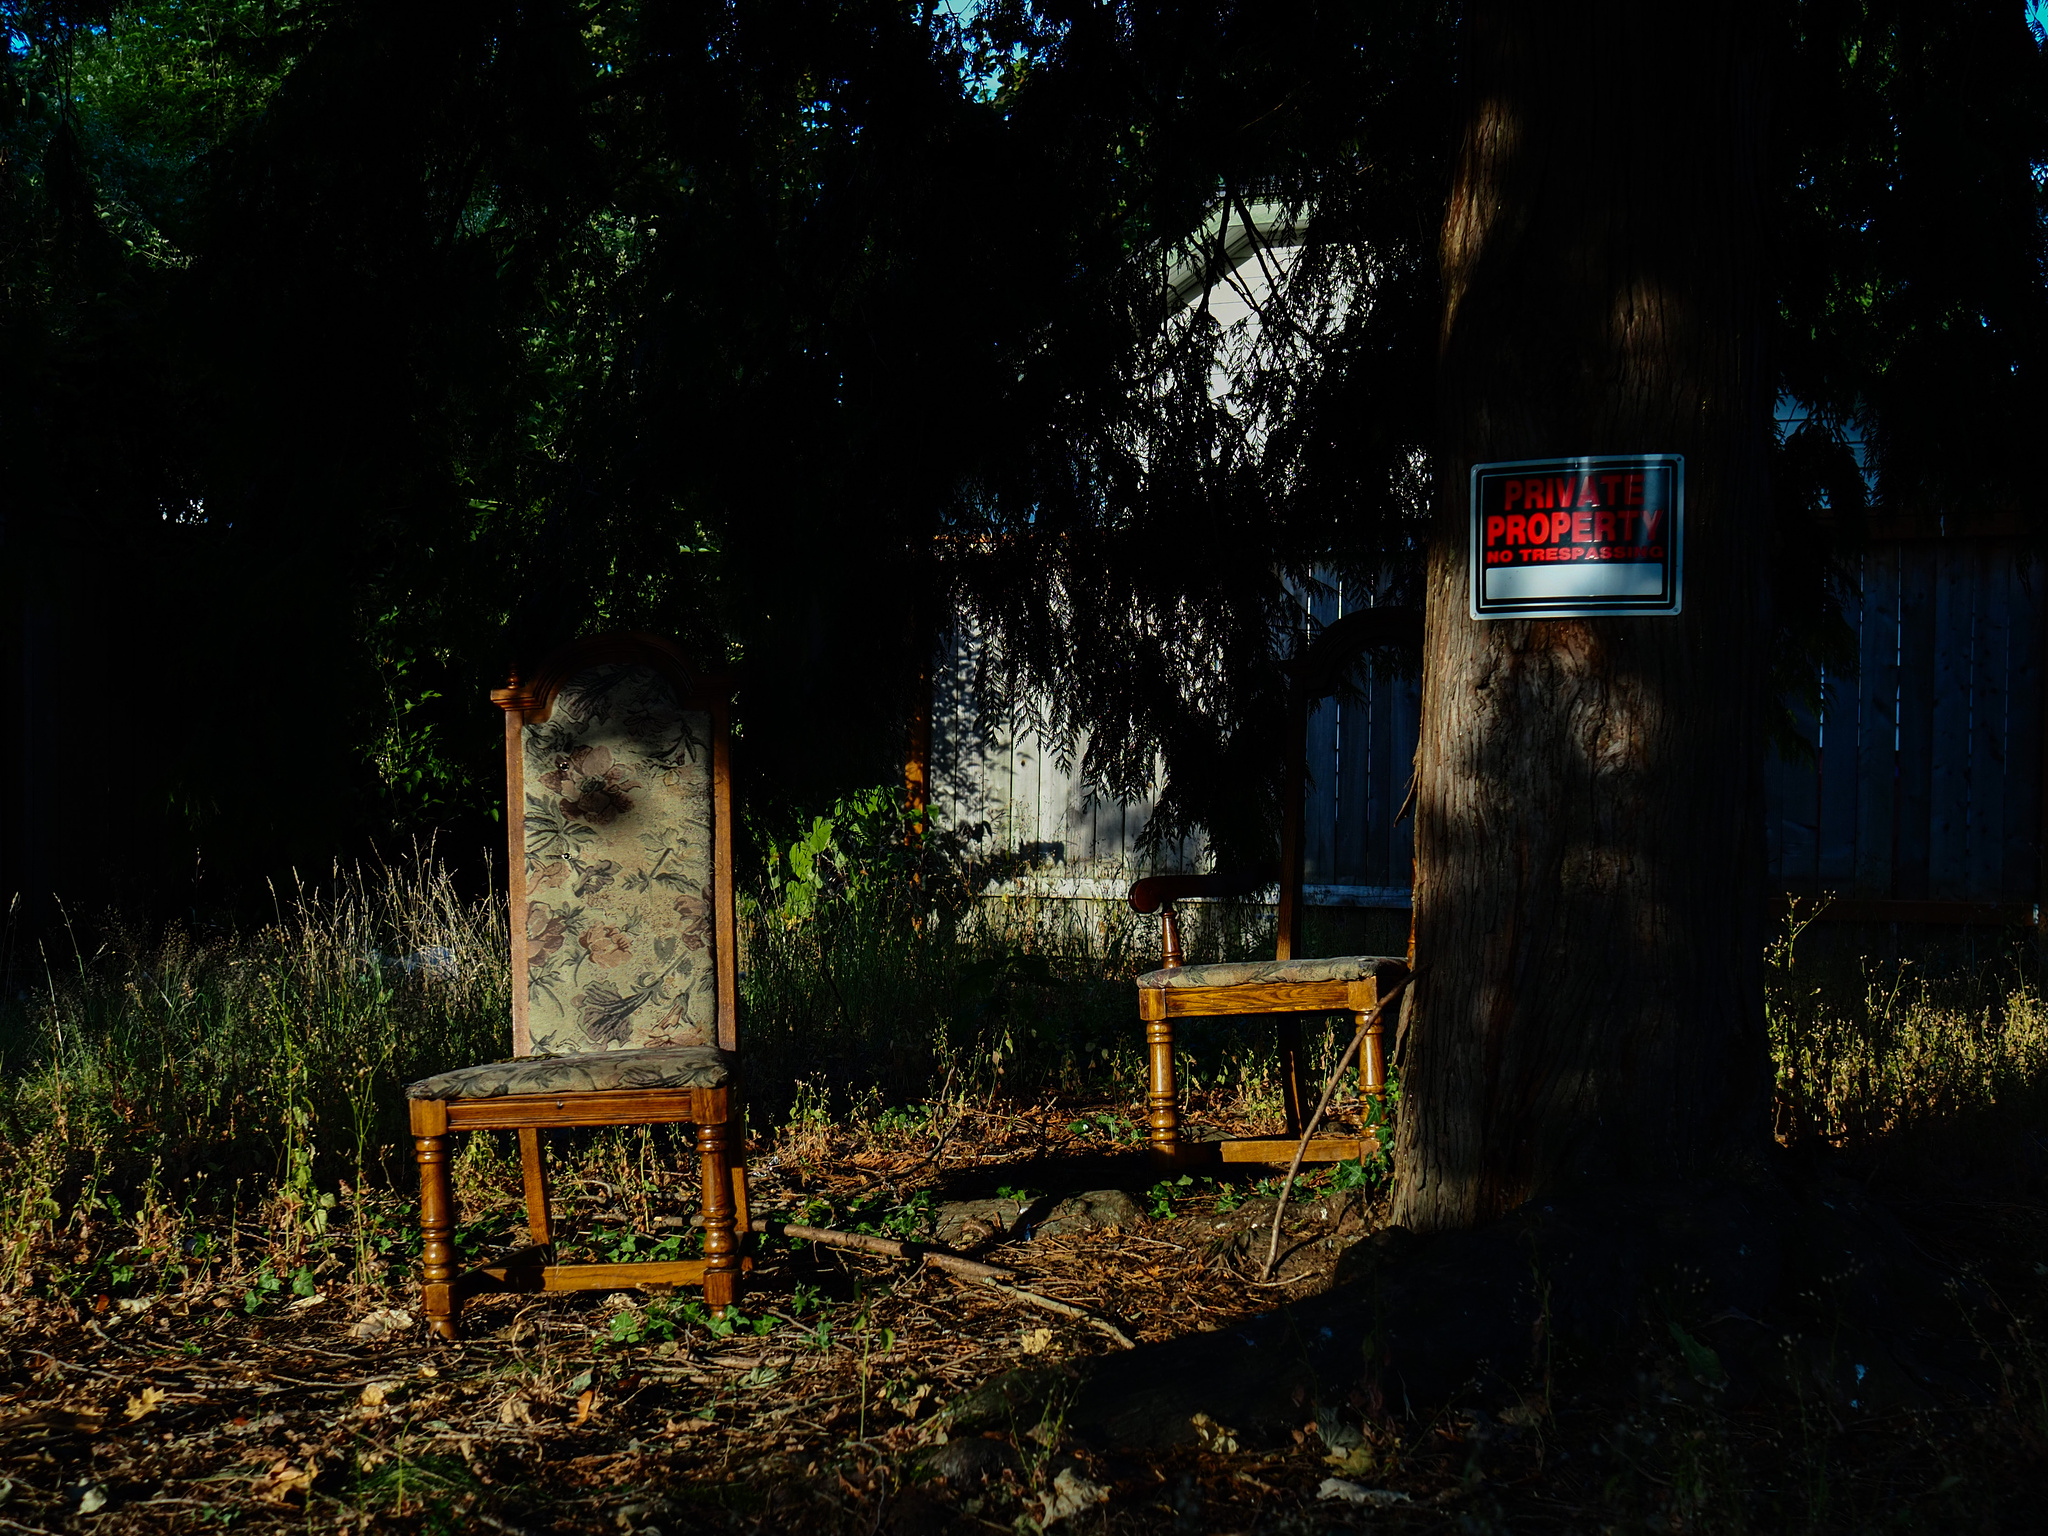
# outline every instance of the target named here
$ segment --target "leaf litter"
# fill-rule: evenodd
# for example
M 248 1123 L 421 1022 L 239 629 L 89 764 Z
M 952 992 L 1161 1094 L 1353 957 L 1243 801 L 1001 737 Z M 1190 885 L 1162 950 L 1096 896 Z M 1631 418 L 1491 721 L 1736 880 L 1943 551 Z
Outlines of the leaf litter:
M 2039 1481 L 2048 1443 L 2023 1411 L 1822 1426 L 1779 1408 L 1732 1413 L 1661 1391 L 1688 1363 L 1671 1336 L 1645 1338 L 1637 1391 L 1558 1395 L 1493 1415 L 1454 1408 L 1413 1420 L 1383 1404 L 1307 1405 L 1289 1444 L 1261 1448 L 1204 1414 L 1181 1447 L 1134 1453 L 1076 1445 L 1063 1429 L 1059 1396 L 969 1430 L 947 1408 L 1019 1369 L 1070 1371 L 1116 1348 L 1085 1323 L 1022 1309 L 992 1287 L 897 1260 L 770 1240 L 736 1310 L 710 1315 L 693 1293 L 502 1295 L 473 1299 L 453 1347 L 426 1336 L 413 1279 L 371 1285 L 325 1276 L 326 1307 L 248 1306 L 248 1273 L 222 1268 L 162 1274 L 140 1308 L 28 1290 L 0 1303 L 0 1529 L 154 1532 L 276 1528 L 429 1531 L 1107 1529 L 1437 1528 L 1453 1508 L 1473 1527 L 1632 1522 L 1691 1530 L 1812 1468 L 1817 1437 L 1835 1474 L 1873 1472 L 1898 1507 L 1971 1510 L 1987 1464 L 2004 1468 L 2009 1491 Z M 946 1162 L 846 1148 L 796 1177 L 757 1157 L 755 1210 L 795 1220 L 883 1225 L 915 1239 L 998 1187 L 1008 1205 L 986 1218 L 975 1256 L 1014 1270 L 1019 1285 L 1113 1322 L 1142 1344 L 1218 1329 L 1328 1288 L 1339 1257 L 1383 1219 L 1375 1194 L 1324 1172 L 1288 1206 L 1276 1286 L 1253 1284 L 1272 1216 L 1271 1179 L 1166 1181 L 1073 1143 L 1050 1106 L 954 1132 Z M 1036 1235 L 1058 1192 L 1121 1182 L 1145 1208 L 1095 1229 Z M 1978 1240 L 1986 1263 L 2039 1249 L 2048 1225 L 2039 1199 L 2005 1199 Z M 502 1229 L 517 1221 L 511 1190 L 464 1193 Z M 1858 1500 L 1846 1496 L 1813 1529 L 1856 1529 Z M 596 1206 L 573 1214 L 580 1229 L 620 1213 Z M 1952 1245 L 1969 1229 L 1949 1214 L 1939 1232 Z

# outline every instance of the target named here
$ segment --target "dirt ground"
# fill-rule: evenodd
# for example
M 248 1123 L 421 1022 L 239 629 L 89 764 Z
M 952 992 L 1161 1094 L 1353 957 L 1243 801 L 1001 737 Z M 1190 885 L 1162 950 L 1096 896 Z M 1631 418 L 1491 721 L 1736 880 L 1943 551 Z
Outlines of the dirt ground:
M 686 1295 L 500 1296 L 471 1302 L 459 1346 L 431 1342 L 420 1327 L 415 1292 L 341 1285 L 341 1272 L 268 1295 L 220 1264 L 59 1297 L 50 1283 L 0 1302 L 0 1530 L 125 1532 L 271 1528 L 430 1531 L 1089 1531 L 2038 1529 L 2048 1452 L 2048 1377 L 2031 1328 L 2048 1261 L 2048 1205 L 2023 1191 L 1914 1202 L 1917 1238 L 1987 1279 L 2012 1305 L 2006 1336 L 1983 1341 L 2001 1391 L 1867 1413 L 1822 1400 L 1727 1403 L 1676 1339 L 1650 1327 L 1628 1358 L 1551 1361 L 1515 1401 L 1394 1415 L 1381 1405 L 1304 1406 L 1302 1425 L 1280 1446 L 1242 1445 L 1225 1412 L 1196 1425 L 1191 1444 L 1142 1454 L 1079 1442 L 1065 1430 L 1060 1387 L 1129 1336 L 1139 1347 L 1269 1314 L 1326 1289 L 1344 1252 L 1380 1223 L 1372 1192 L 1308 1186 L 1289 1204 L 1278 1283 L 1255 1282 L 1273 1202 L 1256 1185 L 1273 1171 L 1165 1184 L 1070 1107 L 996 1117 L 929 1150 L 816 1145 L 807 1157 L 756 1158 L 755 1209 L 834 1225 L 888 1210 L 1017 1273 L 1016 1285 L 1090 1314 L 1064 1317 L 928 1267 L 776 1240 L 765 1242 L 737 1317 L 710 1318 Z

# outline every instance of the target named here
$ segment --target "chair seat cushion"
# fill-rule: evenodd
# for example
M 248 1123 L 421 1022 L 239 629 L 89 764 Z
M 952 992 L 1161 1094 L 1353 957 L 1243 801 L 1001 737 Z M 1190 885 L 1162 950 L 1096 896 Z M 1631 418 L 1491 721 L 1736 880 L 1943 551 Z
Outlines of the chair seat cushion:
M 406 1085 L 408 1099 L 482 1099 L 524 1094 L 565 1093 L 645 1088 L 713 1088 L 730 1083 L 737 1063 L 732 1055 L 709 1045 L 618 1050 L 513 1059 L 445 1072 Z
M 1138 976 L 1136 985 L 1141 988 L 1218 988 L 1248 985 L 1297 984 L 1358 981 L 1373 977 L 1378 966 L 1390 963 L 1387 957 L 1355 956 L 1331 958 L 1197 965 L 1157 969 Z

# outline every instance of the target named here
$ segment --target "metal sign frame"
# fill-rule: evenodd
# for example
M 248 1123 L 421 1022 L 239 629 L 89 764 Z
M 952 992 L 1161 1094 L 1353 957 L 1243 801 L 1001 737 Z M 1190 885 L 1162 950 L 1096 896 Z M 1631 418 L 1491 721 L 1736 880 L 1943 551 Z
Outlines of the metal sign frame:
M 1684 459 L 1678 454 L 1584 455 L 1473 464 L 1470 473 L 1469 613 L 1474 620 L 1678 615 L 1683 600 Z M 1513 507 L 1526 495 L 1530 504 L 1518 514 Z

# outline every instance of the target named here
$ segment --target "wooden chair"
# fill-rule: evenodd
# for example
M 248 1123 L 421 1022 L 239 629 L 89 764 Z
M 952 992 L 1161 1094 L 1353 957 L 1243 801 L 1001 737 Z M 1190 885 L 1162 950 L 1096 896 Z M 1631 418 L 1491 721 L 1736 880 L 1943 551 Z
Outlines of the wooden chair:
M 527 684 L 516 678 L 492 695 L 505 717 L 512 968 L 512 1059 L 438 1074 L 406 1087 L 420 1173 L 424 1309 L 433 1332 L 455 1340 L 464 1298 L 482 1291 L 611 1290 L 649 1283 L 702 1284 L 706 1305 L 722 1308 L 738 1299 L 747 1217 L 736 1060 L 736 966 L 727 693 L 715 680 L 694 675 L 672 643 L 648 635 L 609 635 L 575 642 L 549 658 Z M 692 1123 L 702 1178 L 703 1258 L 679 1263 L 555 1264 L 541 1132 L 547 1128 Z M 531 1246 L 506 1261 L 458 1273 L 451 1238 L 457 1218 L 447 1163 L 450 1133 L 503 1128 L 518 1130 Z
M 1420 615 L 1412 609 L 1363 609 L 1329 627 L 1302 653 L 1292 670 L 1284 769 L 1280 866 L 1198 876 L 1153 876 L 1135 882 L 1127 898 L 1135 912 L 1162 914 L 1162 966 L 1137 977 L 1139 1011 L 1147 1039 L 1149 1150 L 1154 1160 L 1169 1166 L 1230 1162 L 1285 1162 L 1291 1159 L 1309 1112 L 1305 1099 L 1321 1085 L 1303 1081 L 1300 1015 L 1348 1012 L 1365 1036 L 1360 1044 L 1358 1074 L 1362 1102 L 1384 1100 L 1386 1063 L 1384 1021 L 1373 1018 L 1381 999 L 1410 974 L 1406 960 L 1372 955 L 1301 959 L 1304 856 L 1302 832 L 1307 726 L 1312 705 L 1338 691 L 1367 648 L 1420 648 Z M 1178 1018 L 1277 1016 L 1286 1137 L 1185 1144 L 1180 1141 L 1174 1029 Z M 1183 961 L 1176 904 L 1182 900 L 1246 895 L 1279 884 L 1277 952 L 1274 961 L 1190 966 Z M 1308 1147 L 1304 1161 L 1339 1161 L 1362 1157 L 1379 1145 L 1371 1134 L 1318 1136 Z

